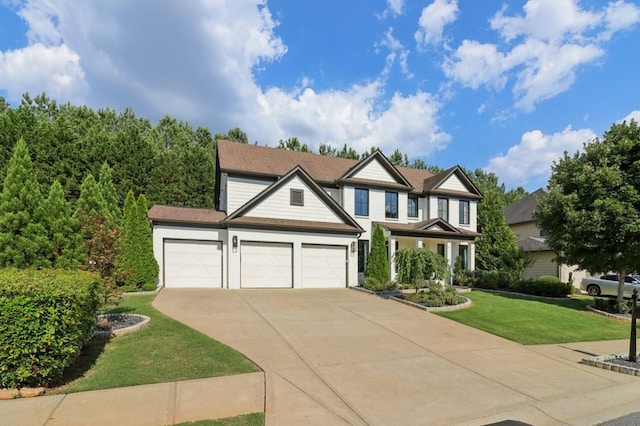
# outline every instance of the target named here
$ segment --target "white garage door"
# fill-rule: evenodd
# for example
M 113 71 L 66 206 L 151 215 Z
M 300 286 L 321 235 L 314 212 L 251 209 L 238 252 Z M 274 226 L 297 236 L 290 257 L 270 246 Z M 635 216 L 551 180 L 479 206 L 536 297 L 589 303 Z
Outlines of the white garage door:
M 164 284 L 166 288 L 187 287 L 222 287 L 222 244 L 218 241 L 202 241 L 165 239 L 164 244 Z
M 256 242 L 247 242 L 243 241 L 241 244 L 241 288 L 292 288 L 292 245 L 284 243 Z
M 301 283 L 303 288 L 346 288 L 347 266 L 346 262 L 347 250 L 346 246 L 320 245 L 303 244 L 301 253 L 302 263 Z

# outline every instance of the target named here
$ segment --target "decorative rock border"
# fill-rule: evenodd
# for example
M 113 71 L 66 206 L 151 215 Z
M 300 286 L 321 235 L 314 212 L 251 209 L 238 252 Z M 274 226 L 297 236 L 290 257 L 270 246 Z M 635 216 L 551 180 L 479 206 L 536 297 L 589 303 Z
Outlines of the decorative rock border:
M 150 317 L 144 315 L 131 313 L 127 315 L 143 319 L 138 323 L 131 326 L 117 329 L 109 330 L 94 330 L 94 336 L 104 338 L 115 337 L 125 335 L 139 330 L 147 326 L 150 321 Z
M 472 301 L 468 297 L 461 296 L 464 301 L 463 303 L 456 305 L 450 305 L 439 307 L 430 307 L 420 304 L 409 301 L 395 296 L 391 296 L 390 299 L 404 304 L 410 306 L 430 312 L 440 312 L 453 311 L 467 308 L 472 305 Z
M 593 306 L 585 306 L 588 310 L 597 314 L 621 321 L 628 322 L 630 323 L 632 321 L 632 317 L 630 315 L 626 316 L 614 314 L 600 310 L 597 309 Z
M 33 397 L 40 396 L 44 394 L 46 389 L 43 387 L 38 387 L 36 388 L 31 388 L 9 389 L 0 389 L 0 400 L 7 400 L 21 398 L 28 398 Z
M 634 367 L 626 365 L 622 365 L 610 361 L 617 360 L 626 360 L 628 355 L 615 354 L 607 355 L 584 358 L 581 362 L 583 364 L 621 373 L 636 376 L 640 376 L 640 367 Z

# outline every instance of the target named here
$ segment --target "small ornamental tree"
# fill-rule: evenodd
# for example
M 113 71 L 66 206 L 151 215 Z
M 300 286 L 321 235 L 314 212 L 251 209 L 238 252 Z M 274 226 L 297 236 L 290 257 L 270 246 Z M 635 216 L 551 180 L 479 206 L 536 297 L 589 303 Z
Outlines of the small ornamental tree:
M 538 202 L 535 218 L 538 226 L 547 231 L 546 244 L 556 252 L 559 261 L 596 273 L 615 271 L 619 274 L 618 293 L 618 302 L 622 303 L 625 274 L 640 271 L 640 182 L 640 126 L 632 119 L 630 123 L 614 124 L 604 135 L 603 140 L 596 139 L 590 143 L 585 143 L 583 152 L 578 152 L 571 156 L 566 153 L 553 167 L 547 196 Z
M 137 286 L 138 280 L 138 276 L 136 272 L 136 265 L 140 250 L 140 236 L 137 231 L 138 209 L 136 199 L 132 190 L 127 193 L 124 205 L 121 225 L 122 233 L 122 261 L 120 266 L 123 273 L 125 283 L 129 286 Z
M 378 224 L 376 224 L 373 231 L 371 251 L 367 259 L 364 273 L 366 282 L 383 283 L 388 281 L 390 277 L 389 270 L 389 265 L 383 230 Z
M 0 267 L 12 266 L 23 268 L 30 266 L 48 266 L 51 248 L 43 221 L 44 215 L 43 205 L 44 199 L 41 193 L 40 186 L 35 177 L 34 169 L 26 142 L 20 138 L 14 148 L 13 154 L 8 164 L 2 190 L 0 194 Z
M 79 223 L 77 218 L 72 216 L 72 209 L 70 204 L 65 200 L 63 187 L 57 179 L 50 187 L 49 195 L 44 204 L 44 208 L 46 212 L 45 221 L 49 239 L 52 247 L 51 254 L 51 265 L 57 268 L 69 269 L 75 267 L 84 260 L 83 245 L 82 237 L 79 233 Z
M 403 284 L 409 285 L 415 289 L 417 294 L 419 288 L 423 286 L 425 280 L 437 280 L 446 278 L 447 266 L 445 258 L 439 254 L 426 249 L 416 248 L 404 248 L 399 250 L 395 254 L 395 262 L 398 281 Z

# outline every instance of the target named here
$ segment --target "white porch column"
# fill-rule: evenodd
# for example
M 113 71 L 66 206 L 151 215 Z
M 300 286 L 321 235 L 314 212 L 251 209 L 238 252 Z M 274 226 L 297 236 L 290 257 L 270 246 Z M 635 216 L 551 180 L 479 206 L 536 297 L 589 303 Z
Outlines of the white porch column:
M 468 268 L 471 272 L 475 270 L 475 242 L 471 241 L 469 245 L 469 261 Z
M 446 244 L 446 256 L 448 268 L 451 269 L 452 265 L 453 265 L 452 252 L 452 243 L 449 239 Z
M 390 263 L 389 261 L 390 273 L 390 281 L 394 281 L 396 276 L 395 265 L 395 260 L 396 242 L 396 238 L 390 237 L 389 240 L 389 255 Z
M 422 247 L 423 249 L 423 243 L 422 239 L 418 239 L 417 241 L 416 239 L 416 247 L 421 249 Z

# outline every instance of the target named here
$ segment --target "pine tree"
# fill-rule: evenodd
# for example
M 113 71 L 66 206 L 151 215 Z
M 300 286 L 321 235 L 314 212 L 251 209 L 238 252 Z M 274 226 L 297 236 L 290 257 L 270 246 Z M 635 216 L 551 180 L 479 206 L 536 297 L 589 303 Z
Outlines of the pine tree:
M 77 202 L 76 211 L 76 215 L 82 210 L 88 217 L 94 217 L 98 215 L 102 215 L 106 218 L 111 218 L 111 216 L 101 192 L 100 187 L 92 174 L 88 174 L 80 186 L 80 195 Z
M 43 222 L 44 214 L 43 205 L 44 201 L 39 184 L 36 179 L 32 162 L 26 142 L 21 137 L 16 144 L 11 158 L 8 163 L 2 191 L 0 195 L 0 266 L 14 266 L 18 267 L 39 266 L 48 266 L 51 248 Z
M 365 270 L 365 280 L 380 283 L 385 283 L 390 279 L 389 270 L 389 266 L 387 252 L 385 245 L 385 240 L 382 228 L 377 224 L 376 224 L 373 231 L 371 251 L 367 260 Z
M 71 268 L 76 266 L 84 260 L 83 242 L 79 230 L 79 220 L 71 215 L 72 209 L 70 204 L 65 200 L 63 187 L 57 179 L 51 186 L 48 197 L 44 203 L 44 209 L 46 213 L 45 223 L 49 239 L 52 247 L 50 259 L 52 266 L 59 268 Z
M 121 214 L 118 201 L 117 192 L 112 179 L 112 170 L 106 161 L 104 162 L 100 170 L 98 184 L 101 195 L 104 201 L 106 210 L 109 212 L 110 217 L 115 219 L 119 218 Z
M 152 288 L 159 273 L 159 267 L 153 252 L 153 245 L 151 229 L 147 215 L 148 211 L 148 207 L 146 198 L 144 194 L 140 194 L 137 201 L 137 209 L 136 232 L 138 239 L 139 249 L 136 268 L 140 287 Z

